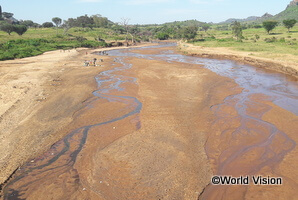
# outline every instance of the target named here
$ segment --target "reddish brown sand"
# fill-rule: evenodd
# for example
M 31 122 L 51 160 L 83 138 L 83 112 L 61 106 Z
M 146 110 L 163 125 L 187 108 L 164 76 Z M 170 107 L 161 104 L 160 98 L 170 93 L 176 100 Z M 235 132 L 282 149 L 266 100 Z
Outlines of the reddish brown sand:
M 122 91 L 112 91 L 112 95 L 130 96 L 138 98 L 143 104 L 141 112 L 116 122 L 96 127 L 90 128 L 86 143 L 73 164 L 67 155 L 61 156 L 57 162 L 43 168 L 33 170 L 31 174 L 11 184 L 8 188 L 18 190 L 14 194 L 21 199 L 121 199 L 197 199 L 208 184 L 213 173 L 220 167 L 218 157 L 228 144 L 218 139 L 220 131 L 225 128 L 224 123 L 213 126 L 216 119 L 210 107 L 220 103 L 229 95 L 240 93 L 242 89 L 237 86 L 233 80 L 219 76 L 208 70 L 189 64 L 173 63 L 135 58 L 129 58 L 124 61 L 133 65 L 131 69 L 115 73 L 137 78 L 137 85 L 133 83 L 127 83 L 121 86 L 126 89 Z M 213 194 L 202 193 L 208 197 L 204 199 L 295 199 L 298 190 L 297 183 L 293 175 L 298 175 L 296 167 L 297 163 L 297 147 L 284 157 L 286 158 L 274 169 L 265 167 L 259 171 L 260 175 L 271 175 L 284 177 L 286 183 L 282 186 L 252 186 L 246 187 L 240 186 L 225 188 L 226 192 L 222 194 L 219 186 Z M 81 109 L 72 116 L 72 121 L 55 133 L 55 139 L 60 138 L 75 129 L 87 125 L 99 123 L 124 114 L 134 109 L 121 102 L 109 102 L 104 99 L 96 100 L 92 98 L 83 104 L 89 106 Z M 274 124 L 296 142 L 297 116 L 278 107 L 260 96 L 254 96 L 255 100 L 274 107 L 261 118 Z M 227 169 L 232 175 L 243 166 L 252 167 L 251 158 L 260 154 L 261 150 L 236 160 L 233 168 Z M 71 139 L 70 149 L 75 149 L 79 144 L 80 132 Z M 236 112 L 230 107 L 224 107 L 222 112 L 231 114 Z M 250 114 L 257 113 L 263 108 L 250 107 Z M 153 53 L 158 54 L 161 50 L 141 50 L 146 54 Z M 39 164 L 43 162 L 43 157 L 50 157 L 52 153 L 48 153 L 39 157 Z M 34 140 L 31 145 L 36 148 L 41 144 Z M 247 137 L 247 142 L 263 139 Z M 272 147 L 279 151 L 278 137 L 276 143 Z M 235 126 L 239 123 L 236 118 L 230 125 Z M 108 58 L 107 63 L 111 68 L 112 60 Z M 16 173 L 15 177 L 21 174 L 22 169 Z M 243 138 L 234 140 L 243 142 Z M 32 151 L 27 150 L 34 155 L 38 155 Z M 226 142 L 230 139 L 227 133 Z M 17 155 L 23 154 L 19 151 Z M 35 162 L 29 165 L 34 166 Z M 47 107 L 43 108 L 48 111 Z

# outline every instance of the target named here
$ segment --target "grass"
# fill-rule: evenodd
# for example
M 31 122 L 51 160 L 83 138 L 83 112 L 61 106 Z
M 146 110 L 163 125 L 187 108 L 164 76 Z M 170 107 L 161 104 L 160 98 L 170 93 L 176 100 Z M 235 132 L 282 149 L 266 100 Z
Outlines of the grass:
M 93 42 L 97 36 L 97 38 L 99 37 L 105 40 L 121 40 L 125 38 L 125 36 L 123 35 L 118 35 L 113 32 L 109 29 L 103 28 L 95 28 L 91 30 L 92 29 L 82 28 L 71 28 L 67 33 L 67 35 L 64 35 L 64 30 L 59 28 L 58 35 L 63 36 L 64 39 L 72 39 L 75 37 L 83 37 L 89 40 L 93 40 Z M 0 31 L 0 44 L 9 40 L 22 39 L 55 39 L 57 34 L 56 33 L 56 29 L 54 28 L 41 28 L 33 29 L 35 28 L 31 28 L 22 36 L 20 36 L 13 32 L 10 36 L 6 33 L 2 31 Z
M 297 25 L 288 33 L 286 28 L 281 26 L 275 28 L 269 36 L 266 32 L 265 29 L 261 28 L 257 29 L 253 28 L 243 30 L 243 35 L 244 39 L 240 42 L 233 38 L 231 31 L 221 31 L 213 29 L 207 31 L 207 33 L 203 32 L 200 32 L 197 37 L 198 41 L 192 42 L 194 45 L 208 47 L 227 47 L 233 50 L 251 52 L 262 53 L 262 56 L 270 57 L 271 54 L 290 54 L 298 56 L 298 25 Z M 261 38 L 256 39 L 256 34 Z
M 117 35 L 108 29 L 100 28 L 94 29 L 72 28 L 65 35 L 63 29 L 59 29 L 58 36 L 55 28 L 39 28 L 37 29 L 30 29 L 22 36 L 17 35 L 16 33 L 12 33 L 9 36 L 7 33 L 0 31 L 0 60 L 4 60 L 17 58 L 21 58 L 39 55 L 45 52 L 60 49 L 69 49 L 77 47 L 86 47 L 90 48 L 95 47 L 102 47 L 109 46 L 109 44 L 105 42 L 99 42 L 95 39 L 100 38 L 106 40 L 121 40 L 125 38 L 125 37 L 121 35 Z

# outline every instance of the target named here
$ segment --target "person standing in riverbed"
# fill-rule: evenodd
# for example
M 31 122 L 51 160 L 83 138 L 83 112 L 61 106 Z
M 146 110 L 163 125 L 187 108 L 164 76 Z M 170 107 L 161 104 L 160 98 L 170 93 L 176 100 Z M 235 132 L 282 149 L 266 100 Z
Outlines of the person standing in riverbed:
M 94 57 L 93 62 L 94 66 L 96 66 L 96 63 L 97 59 L 95 58 Z

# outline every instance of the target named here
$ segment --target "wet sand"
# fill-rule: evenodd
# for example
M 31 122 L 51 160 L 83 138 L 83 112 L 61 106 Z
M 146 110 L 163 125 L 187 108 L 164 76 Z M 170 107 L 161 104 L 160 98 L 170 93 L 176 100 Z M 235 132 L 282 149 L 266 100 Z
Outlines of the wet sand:
M 67 135 L 64 139 L 57 143 L 48 151 L 20 168 L 4 189 L 5 199 L 197 199 L 271 199 L 276 196 L 280 199 L 294 199 L 297 193 L 297 183 L 293 176 L 297 173 L 295 156 L 297 155 L 297 148 L 287 141 L 296 142 L 297 119 L 296 115 L 277 106 L 264 96 L 253 95 L 249 97 L 263 106 L 247 105 L 249 115 L 275 125 L 279 131 L 287 135 L 277 134 L 269 145 L 267 157 L 286 151 L 280 158 L 261 166 L 258 161 L 264 154 L 264 148 L 258 148 L 238 156 L 226 165 L 225 159 L 240 152 L 238 147 L 261 142 L 270 135 L 270 131 L 264 135 L 249 133 L 232 134 L 234 129 L 239 127 L 240 121 L 234 108 L 237 102 L 234 98 L 227 104 L 222 104 L 227 98 L 241 93 L 242 89 L 231 79 L 222 76 L 193 64 L 182 63 L 174 61 L 170 62 L 133 57 L 124 58 L 117 62 L 107 57 L 110 73 L 101 73 L 97 76 L 100 83 L 99 90 L 94 92 L 94 97 L 88 99 L 72 116 L 72 121 L 55 133 L 61 137 Z M 243 173 L 248 175 L 255 169 L 254 173 L 262 175 L 282 176 L 286 183 L 282 186 L 210 186 L 211 176 L 218 173 L 237 176 Z M 158 49 L 147 49 L 130 51 L 146 55 L 161 54 L 165 51 L 174 51 L 174 46 Z M 263 128 L 248 121 L 247 128 L 252 130 L 266 132 Z M 230 119 L 220 117 L 227 115 Z

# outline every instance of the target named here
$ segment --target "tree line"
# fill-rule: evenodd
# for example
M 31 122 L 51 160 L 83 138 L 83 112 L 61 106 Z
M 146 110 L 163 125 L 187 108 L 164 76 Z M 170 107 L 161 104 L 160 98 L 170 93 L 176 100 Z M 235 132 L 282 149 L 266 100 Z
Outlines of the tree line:
M 69 29 L 75 27 L 87 28 L 91 29 L 96 28 L 107 28 L 111 30 L 116 34 L 126 34 L 125 39 L 127 42 L 129 35 L 133 43 L 137 39 L 147 41 L 151 38 L 156 38 L 160 40 L 173 39 L 184 39 L 189 40 L 194 39 L 197 35 L 198 30 L 207 32 L 210 29 L 212 24 L 205 23 L 194 20 L 189 20 L 182 22 L 178 22 L 166 23 L 162 25 L 128 25 L 129 19 L 124 19 L 119 23 L 114 23 L 107 18 L 98 14 L 90 16 L 85 15 L 75 18 L 71 18 L 64 20 L 58 17 L 54 17 L 51 22 L 46 22 L 40 25 L 30 20 L 21 20 L 17 23 L 9 23 L 2 20 L 0 27 L 1 30 L 8 33 L 10 35 L 13 31 L 22 36 L 29 28 L 37 28 L 42 27 L 47 28 L 56 27 L 58 36 L 58 29 L 63 27 L 65 35 Z M 232 32 L 238 41 L 242 39 L 242 31 L 246 27 L 238 22 L 236 21 L 231 24 Z M 256 28 L 264 27 L 268 34 L 278 25 L 278 21 L 264 21 L 261 26 Z M 294 19 L 283 20 L 283 25 L 289 30 L 298 22 Z M 6 19 L 12 18 L 14 14 L 10 13 L 2 13 Z M 100 41 L 101 37 L 96 39 Z

